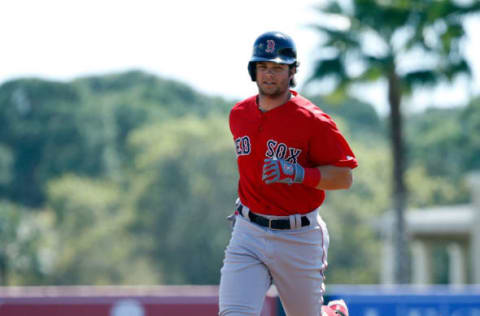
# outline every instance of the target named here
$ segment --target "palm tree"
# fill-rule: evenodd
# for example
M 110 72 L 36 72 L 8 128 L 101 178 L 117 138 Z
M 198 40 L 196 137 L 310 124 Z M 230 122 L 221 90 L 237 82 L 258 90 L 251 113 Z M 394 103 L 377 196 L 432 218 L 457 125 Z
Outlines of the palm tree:
M 380 80 L 387 81 L 388 100 L 390 111 L 390 133 L 393 161 L 392 206 L 395 212 L 395 231 L 394 245 L 396 252 L 395 282 L 400 283 L 408 283 L 408 256 L 404 214 L 407 202 L 407 190 L 404 179 L 406 167 L 402 115 L 401 111 L 402 97 L 411 94 L 417 87 L 434 86 L 443 82 L 450 82 L 461 74 L 471 75 L 470 68 L 463 54 L 461 45 L 465 34 L 463 21 L 466 16 L 480 11 L 480 1 L 428 0 L 353 0 L 337 1 L 329 0 L 319 7 L 322 22 L 314 26 L 323 36 L 324 40 L 319 49 L 322 54 L 316 62 L 310 81 L 329 80 L 334 83 L 333 95 L 345 95 L 352 84 L 374 82 Z M 329 24 L 330 18 L 343 22 L 344 28 Z M 405 65 L 405 60 L 418 61 L 412 65 Z

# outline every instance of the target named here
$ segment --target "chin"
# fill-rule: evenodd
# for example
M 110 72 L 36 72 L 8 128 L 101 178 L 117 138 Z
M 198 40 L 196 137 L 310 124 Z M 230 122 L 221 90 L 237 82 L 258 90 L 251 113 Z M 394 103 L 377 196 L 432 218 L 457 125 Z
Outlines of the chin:
M 268 88 L 266 89 L 259 87 L 259 93 L 264 96 L 267 96 L 273 98 L 279 97 L 283 95 L 286 91 L 283 91 L 277 88 L 268 89 Z

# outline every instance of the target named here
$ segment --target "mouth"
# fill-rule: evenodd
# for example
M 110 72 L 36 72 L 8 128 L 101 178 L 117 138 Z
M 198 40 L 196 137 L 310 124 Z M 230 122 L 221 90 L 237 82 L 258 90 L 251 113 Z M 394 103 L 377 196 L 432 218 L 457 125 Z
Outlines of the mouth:
M 262 82 L 262 83 L 267 86 L 271 86 L 275 85 L 275 82 L 265 81 Z

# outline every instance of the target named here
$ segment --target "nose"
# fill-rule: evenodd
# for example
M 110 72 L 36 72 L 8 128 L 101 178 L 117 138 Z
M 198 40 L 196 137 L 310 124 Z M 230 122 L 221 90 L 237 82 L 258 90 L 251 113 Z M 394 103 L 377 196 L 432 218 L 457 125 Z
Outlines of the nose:
M 265 69 L 264 74 L 265 75 L 272 77 L 276 75 L 276 71 L 273 69 Z

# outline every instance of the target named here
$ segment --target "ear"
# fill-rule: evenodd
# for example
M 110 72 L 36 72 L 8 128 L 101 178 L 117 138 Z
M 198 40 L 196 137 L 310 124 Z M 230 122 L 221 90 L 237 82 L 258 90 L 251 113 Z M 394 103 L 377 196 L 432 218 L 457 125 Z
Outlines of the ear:
M 293 67 L 290 69 L 291 75 L 295 75 L 297 72 L 297 67 Z
M 289 69 L 289 72 L 290 78 L 294 78 L 293 77 L 296 73 L 297 72 L 297 68 L 295 67 L 293 67 Z

